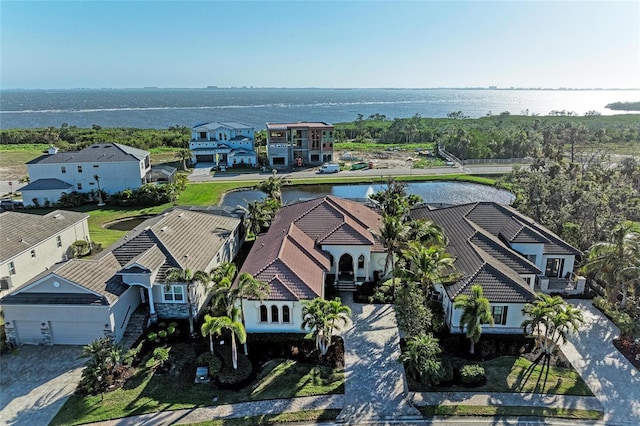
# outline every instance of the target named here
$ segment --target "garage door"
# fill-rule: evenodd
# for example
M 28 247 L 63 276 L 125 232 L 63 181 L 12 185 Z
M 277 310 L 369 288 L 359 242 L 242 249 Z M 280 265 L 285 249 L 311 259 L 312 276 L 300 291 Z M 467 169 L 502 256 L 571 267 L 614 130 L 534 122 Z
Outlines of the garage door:
M 70 345 L 85 345 L 96 339 L 104 336 L 103 329 L 104 325 L 96 322 L 71 322 L 55 321 L 50 324 L 51 329 L 53 344 Z
M 14 321 L 14 327 L 16 332 L 17 342 L 19 344 L 42 344 L 42 337 L 40 323 L 39 321 Z
M 197 155 L 196 158 L 196 162 L 199 163 L 213 163 L 214 161 L 214 156 L 212 155 Z

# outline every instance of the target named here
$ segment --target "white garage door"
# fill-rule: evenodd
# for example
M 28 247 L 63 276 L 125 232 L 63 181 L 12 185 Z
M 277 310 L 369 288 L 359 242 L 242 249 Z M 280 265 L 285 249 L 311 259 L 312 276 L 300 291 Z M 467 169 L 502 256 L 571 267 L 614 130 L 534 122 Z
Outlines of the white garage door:
M 17 340 L 18 344 L 42 344 L 42 338 L 40 322 L 38 321 L 31 321 L 21 320 L 19 321 L 14 321 L 14 327 L 16 331 Z
M 96 322 L 74 322 L 52 321 L 50 326 L 52 335 L 53 344 L 70 345 L 85 345 L 100 337 L 104 337 L 103 329 L 104 325 Z

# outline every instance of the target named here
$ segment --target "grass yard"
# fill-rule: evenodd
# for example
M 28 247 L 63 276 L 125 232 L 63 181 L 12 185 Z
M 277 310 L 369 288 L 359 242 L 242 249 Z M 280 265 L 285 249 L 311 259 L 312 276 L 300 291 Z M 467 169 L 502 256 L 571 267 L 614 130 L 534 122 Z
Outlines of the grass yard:
M 328 409 L 324 410 L 312 410 L 296 412 L 288 412 L 277 414 L 273 414 L 249 417 L 250 416 L 228 419 L 213 420 L 189 424 L 189 426 L 250 426 L 271 425 L 287 423 L 294 423 L 313 424 L 321 422 L 330 422 L 335 420 L 340 413 L 341 409 Z
M 603 416 L 602 412 L 594 410 L 586 410 L 566 408 L 537 407 L 523 406 L 486 406 L 464 405 L 434 405 L 430 406 L 418 407 L 423 416 L 427 417 L 440 416 L 521 416 L 550 417 L 581 420 L 600 420 Z
M 344 373 L 316 365 L 304 364 L 289 360 L 278 359 L 267 363 L 260 374 L 252 384 L 240 390 L 221 390 L 210 384 L 194 385 L 192 376 L 154 375 L 153 360 L 140 367 L 136 374 L 120 389 L 102 395 L 92 396 L 72 395 L 67 401 L 52 421 L 50 425 L 73 425 L 100 421 L 156 412 L 201 407 L 212 405 L 212 397 L 218 397 L 217 404 L 226 404 L 239 402 L 340 393 L 344 393 Z
M 510 356 L 503 356 L 492 360 L 477 363 L 484 367 L 487 378 L 487 383 L 481 387 L 469 388 L 458 386 L 451 388 L 436 387 L 428 390 L 435 391 L 460 391 L 483 392 L 512 392 L 552 394 L 566 395 L 593 396 L 593 394 L 577 372 L 572 369 L 551 367 L 546 383 L 543 387 L 545 373 L 538 384 L 541 368 L 540 364 L 535 367 L 530 377 L 525 381 L 524 373 L 532 363 L 525 358 Z M 452 358 L 453 367 L 474 363 L 460 358 Z M 424 390 L 423 388 L 417 389 L 420 385 L 410 381 L 411 390 Z

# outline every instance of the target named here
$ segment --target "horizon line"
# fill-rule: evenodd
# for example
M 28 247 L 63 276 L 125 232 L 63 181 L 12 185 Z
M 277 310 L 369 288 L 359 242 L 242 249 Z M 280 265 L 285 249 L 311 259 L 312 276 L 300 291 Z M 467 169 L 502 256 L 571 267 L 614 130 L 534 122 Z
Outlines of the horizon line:
M 630 87 L 626 88 L 622 87 L 521 87 L 515 86 L 503 87 L 490 85 L 492 86 L 464 86 L 456 87 L 452 86 L 432 87 L 320 87 L 316 86 L 298 87 L 258 86 L 216 86 L 194 87 L 166 87 L 154 86 L 132 87 L 85 87 L 51 88 L 26 88 L 22 87 L 0 88 L 0 91 L 46 91 L 50 90 L 54 91 L 75 90 L 313 90 L 423 90 L 528 90 L 551 91 L 598 91 L 617 90 L 621 91 L 630 90 L 640 90 L 640 87 Z

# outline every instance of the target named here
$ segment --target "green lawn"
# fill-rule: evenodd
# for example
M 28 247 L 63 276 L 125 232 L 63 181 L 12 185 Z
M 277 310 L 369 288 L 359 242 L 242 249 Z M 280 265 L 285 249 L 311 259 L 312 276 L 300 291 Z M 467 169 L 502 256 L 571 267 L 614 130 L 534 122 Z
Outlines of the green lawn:
M 545 385 L 544 382 L 546 370 L 539 382 L 541 366 L 536 366 L 531 375 L 525 382 L 524 373 L 532 363 L 525 358 L 510 356 L 503 356 L 492 360 L 477 363 L 484 367 L 487 378 L 487 383 L 481 387 L 469 388 L 461 387 L 449 388 L 437 387 L 430 389 L 424 389 L 418 384 L 410 380 L 410 390 L 489 392 L 515 392 L 569 395 L 588 396 L 593 396 L 593 394 L 577 372 L 572 369 L 551 367 Z M 456 366 L 473 363 L 460 358 L 452 358 L 452 365 Z
M 427 417 L 438 416 L 519 416 L 550 417 L 583 420 L 600 420 L 603 416 L 602 412 L 594 410 L 586 410 L 566 408 L 537 407 L 523 406 L 485 406 L 463 405 L 437 405 L 431 406 L 418 407 L 423 416 Z
M 288 360 L 278 359 L 265 364 L 262 372 L 253 383 L 242 389 L 234 391 L 218 389 L 212 384 L 194 385 L 192 376 L 157 376 L 153 374 L 152 361 L 142 366 L 134 377 L 128 381 L 124 388 L 98 396 L 86 396 L 72 395 L 54 418 L 50 425 L 73 425 L 156 412 L 207 406 L 212 405 L 212 399 L 215 395 L 219 400 L 214 404 L 226 404 L 239 402 L 340 393 L 344 393 L 344 372 Z
M 213 420 L 189 424 L 189 426 L 253 426 L 270 425 L 288 423 L 292 423 L 313 424 L 321 422 L 330 422 L 335 420 L 340 413 L 341 409 L 329 409 L 325 410 L 312 410 L 296 412 L 289 412 L 249 417 L 250 416 L 228 419 Z

